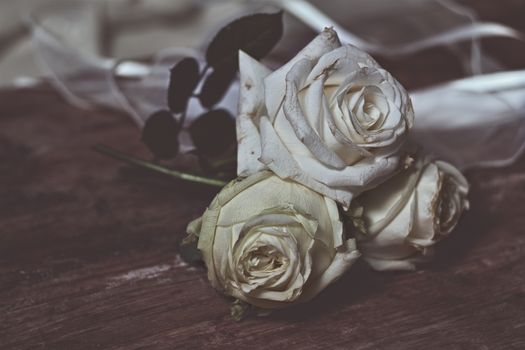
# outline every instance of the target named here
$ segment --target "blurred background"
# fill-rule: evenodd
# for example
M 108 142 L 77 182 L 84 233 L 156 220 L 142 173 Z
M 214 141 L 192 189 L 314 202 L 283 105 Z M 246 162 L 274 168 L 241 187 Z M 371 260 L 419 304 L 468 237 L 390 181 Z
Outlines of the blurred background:
M 146 59 L 162 49 L 173 47 L 185 47 L 201 49 L 222 25 L 243 14 L 267 10 L 274 10 L 282 4 L 279 0 L 207 0 L 93 0 L 89 1 L 71 0 L 1 0 L 0 5 L 0 86 L 28 83 L 42 74 L 35 61 L 30 32 L 30 23 L 39 23 L 69 44 L 88 54 L 116 58 Z M 469 5 L 479 8 L 490 1 L 408 0 L 333 0 L 329 1 L 311 0 L 314 6 L 350 32 L 370 42 L 390 46 L 406 43 L 478 20 L 476 12 Z M 284 60 L 303 46 L 315 33 L 308 25 L 289 12 L 285 15 L 285 36 L 270 58 L 277 61 Z M 467 75 L 472 73 L 469 68 L 470 46 L 466 45 L 451 45 L 447 49 L 458 61 L 459 66 L 452 69 Z M 483 55 L 483 68 L 485 72 L 497 70 L 503 66 L 519 66 L 517 58 L 494 58 L 489 55 Z M 502 7 L 509 3 L 525 10 L 524 0 L 506 0 L 500 2 Z M 293 4 L 296 0 L 289 0 L 282 3 Z

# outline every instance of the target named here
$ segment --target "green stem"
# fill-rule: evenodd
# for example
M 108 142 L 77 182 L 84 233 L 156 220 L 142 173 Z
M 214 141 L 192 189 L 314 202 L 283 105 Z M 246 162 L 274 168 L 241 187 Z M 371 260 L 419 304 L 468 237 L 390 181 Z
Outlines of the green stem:
M 214 168 L 219 168 L 219 167 L 231 164 L 235 164 L 237 161 L 237 159 L 236 154 L 235 156 L 228 158 L 224 159 L 211 163 L 211 166 Z
M 151 163 L 141 159 L 128 155 L 116 150 L 103 145 L 94 145 L 94 150 L 102 154 L 118 160 L 120 160 L 139 167 L 187 181 L 199 183 L 222 188 L 228 183 L 224 181 L 217 179 L 204 177 L 169 169 L 165 167 Z

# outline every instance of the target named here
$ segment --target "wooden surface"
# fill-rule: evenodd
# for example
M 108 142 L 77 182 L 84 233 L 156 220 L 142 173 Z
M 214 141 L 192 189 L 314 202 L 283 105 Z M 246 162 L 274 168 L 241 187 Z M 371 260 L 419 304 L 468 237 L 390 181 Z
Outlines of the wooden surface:
M 264 318 L 252 318 L 236 324 L 229 316 L 229 302 L 214 291 L 207 281 L 204 268 L 185 265 L 175 252 L 176 244 L 183 236 L 187 222 L 200 214 L 214 195 L 214 191 L 134 169 L 94 153 L 90 148 L 97 143 L 105 143 L 134 154 L 145 155 L 138 131 L 127 117 L 109 112 L 84 112 L 68 106 L 47 87 L 21 91 L 5 90 L 0 92 L 0 349 L 245 349 L 525 349 L 525 158 L 510 168 L 470 172 L 472 206 L 451 238 L 440 244 L 435 262 L 424 270 L 413 273 L 374 273 L 359 265 L 309 304 L 280 312 Z M 443 78 L 450 56 L 446 51 L 429 50 L 406 61 L 413 65 L 383 61 L 407 86 L 412 87 Z M 489 18 L 517 25 L 519 2 L 506 0 L 507 11 L 493 11 L 489 1 L 479 1 L 479 8 Z M 506 40 L 507 46 L 506 65 L 519 68 L 519 44 Z

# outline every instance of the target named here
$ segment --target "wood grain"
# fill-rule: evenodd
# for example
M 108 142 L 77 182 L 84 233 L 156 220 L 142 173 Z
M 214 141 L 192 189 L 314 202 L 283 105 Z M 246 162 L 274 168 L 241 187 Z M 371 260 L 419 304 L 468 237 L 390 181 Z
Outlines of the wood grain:
M 68 106 L 44 85 L 39 89 L 0 92 L 0 349 L 207 349 L 238 348 L 267 349 L 525 349 L 525 159 L 506 169 L 475 171 L 467 174 L 472 184 L 471 207 L 451 238 L 440 244 L 434 263 L 416 273 L 373 273 L 361 264 L 309 304 L 236 324 L 229 316 L 229 301 L 218 295 L 208 283 L 203 267 L 186 265 L 175 252 L 176 243 L 183 237 L 187 222 L 200 214 L 214 195 L 214 189 L 200 187 L 144 172 L 103 157 L 90 150 L 96 143 L 105 143 L 130 153 L 147 156 L 137 130 L 125 116 L 105 111 L 86 112 Z M 413 77 L 406 66 L 382 60 L 409 86 L 417 86 L 431 78 L 439 79 L 440 71 L 429 72 L 427 78 Z M 506 1 L 511 10 L 491 13 L 502 21 L 515 18 L 519 2 Z M 432 64 L 442 62 L 431 50 L 418 55 L 417 59 Z M 491 1 L 479 1 L 479 8 L 490 17 Z

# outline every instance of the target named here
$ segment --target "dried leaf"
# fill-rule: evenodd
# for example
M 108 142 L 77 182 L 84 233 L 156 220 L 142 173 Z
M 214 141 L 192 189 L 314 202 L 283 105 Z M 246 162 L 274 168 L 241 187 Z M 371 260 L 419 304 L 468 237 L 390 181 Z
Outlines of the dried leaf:
M 199 63 L 193 58 L 189 57 L 183 59 L 179 62 L 171 69 L 169 86 L 168 91 L 168 105 L 170 110 L 174 113 L 180 113 L 185 111 L 188 101 L 199 81 L 200 76 L 199 71 Z
M 160 159 L 169 159 L 175 157 L 177 154 L 179 149 L 178 136 L 180 129 L 178 122 L 169 111 L 163 110 L 155 113 L 148 118 L 142 131 L 142 140 L 156 157 Z
M 243 17 L 232 22 L 220 30 L 209 45 L 206 54 L 206 59 L 209 66 L 214 67 L 224 64 L 224 62 L 229 62 L 236 67 L 238 66 L 238 51 L 242 50 L 255 59 L 260 59 L 270 52 L 271 50 L 280 39 L 283 31 L 282 11 L 272 14 L 256 14 Z
M 197 239 L 193 241 L 188 243 L 182 243 L 177 247 L 177 251 L 182 259 L 189 264 L 194 264 L 201 263 L 203 259 L 202 260 L 202 255 L 201 251 L 197 247 L 197 243 L 198 245 Z
M 219 66 L 215 67 L 213 71 L 206 79 L 199 95 L 199 99 L 203 107 L 210 108 L 220 101 L 228 89 L 230 85 L 235 78 L 237 70 L 236 66 L 229 64 Z
M 190 126 L 189 131 L 193 142 L 200 154 L 208 156 L 216 156 L 222 154 L 229 148 L 236 144 L 236 137 L 235 122 L 233 116 L 227 111 L 223 109 L 216 109 L 205 113 L 202 115 Z

